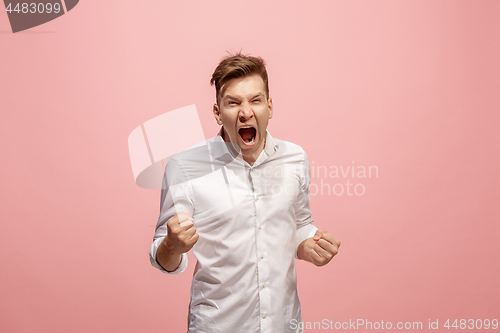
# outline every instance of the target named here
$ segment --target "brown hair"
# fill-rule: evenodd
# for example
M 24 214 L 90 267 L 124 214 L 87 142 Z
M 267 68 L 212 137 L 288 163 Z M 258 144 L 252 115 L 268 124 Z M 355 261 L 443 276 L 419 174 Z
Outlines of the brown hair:
M 260 75 L 264 83 L 266 98 L 269 98 L 268 76 L 263 58 L 258 57 L 248 56 L 238 53 L 237 54 L 228 56 L 221 61 L 215 70 L 210 81 L 211 85 L 215 85 L 217 102 L 218 106 L 222 95 L 221 89 L 225 83 L 234 78 L 239 78 L 255 74 Z

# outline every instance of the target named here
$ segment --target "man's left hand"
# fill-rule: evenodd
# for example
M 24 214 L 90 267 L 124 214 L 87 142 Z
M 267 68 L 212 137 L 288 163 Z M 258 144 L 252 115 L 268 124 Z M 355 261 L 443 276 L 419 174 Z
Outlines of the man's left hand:
M 341 243 L 338 239 L 324 230 L 318 229 L 313 237 L 305 240 L 299 245 L 298 252 L 298 258 L 305 260 L 312 262 L 315 266 L 324 266 L 338 253 L 338 249 Z

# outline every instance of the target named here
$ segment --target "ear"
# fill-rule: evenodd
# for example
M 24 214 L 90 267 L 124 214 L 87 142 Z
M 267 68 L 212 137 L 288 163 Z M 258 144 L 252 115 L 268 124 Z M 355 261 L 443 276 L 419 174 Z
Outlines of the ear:
M 216 104 L 214 104 L 213 107 L 213 111 L 214 117 L 219 125 L 222 125 L 222 122 L 220 117 L 219 106 Z
M 272 98 L 269 98 L 268 105 L 269 103 L 268 109 L 269 107 L 269 119 L 271 119 L 273 115 L 273 107 Z

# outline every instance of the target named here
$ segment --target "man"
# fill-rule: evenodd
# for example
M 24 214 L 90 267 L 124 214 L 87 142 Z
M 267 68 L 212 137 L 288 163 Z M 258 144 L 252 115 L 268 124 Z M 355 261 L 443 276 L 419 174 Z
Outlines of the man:
M 151 264 L 166 273 L 178 274 L 187 268 L 187 252 L 192 248 L 197 262 L 192 282 L 188 332 L 219 332 L 223 333 L 250 332 L 299 332 L 291 322 L 302 322 L 296 284 L 295 258 L 309 261 L 318 266 L 326 265 L 338 251 L 340 240 L 323 230 L 319 230 L 313 225 L 309 205 L 309 164 L 305 152 L 297 145 L 273 138 L 267 131 L 267 125 L 273 114 L 273 105 L 269 93 L 267 73 L 263 59 L 237 54 L 222 60 L 212 75 L 211 83 L 215 85 L 217 102 L 213 107 L 214 116 L 221 129 L 218 136 L 172 158 L 166 166 L 161 202 L 161 211 L 150 253 Z

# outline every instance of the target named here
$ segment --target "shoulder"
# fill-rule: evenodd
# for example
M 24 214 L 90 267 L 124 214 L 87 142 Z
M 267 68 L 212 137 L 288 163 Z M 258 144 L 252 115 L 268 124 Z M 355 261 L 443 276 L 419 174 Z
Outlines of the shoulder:
M 208 156 L 208 144 L 215 142 L 217 137 L 212 137 L 212 138 L 202 141 L 182 151 L 177 153 L 171 157 L 168 163 L 174 162 L 179 165 L 183 165 L 190 162 L 195 162 L 199 159 L 206 159 Z
M 196 179 L 212 172 L 215 165 L 223 164 L 222 160 L 219 161 L 214 154 L 214 151 L 222 151 L 217 143 L 225 144 L 220 141 L 220 137 L 214 137 L 203 141 L 187 149 L 172 156 L 165 167 L 165 174 L 168 179 L 176 179 L 176 182 L 183 182 Z
M 276 142 L 277 147 L 276 151 L 281 155 L 285 155 L 287 156 L 294 155 L 303 159 L 307 159 L 307 155 L 305 151 L 300 145 L 287 141 L 279 139 L 274 138 L 275 144 Z

